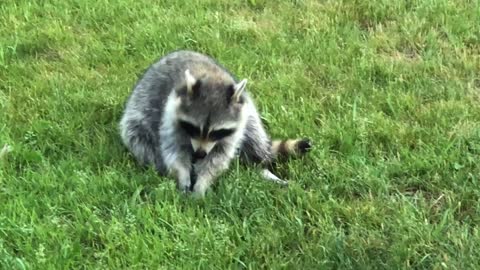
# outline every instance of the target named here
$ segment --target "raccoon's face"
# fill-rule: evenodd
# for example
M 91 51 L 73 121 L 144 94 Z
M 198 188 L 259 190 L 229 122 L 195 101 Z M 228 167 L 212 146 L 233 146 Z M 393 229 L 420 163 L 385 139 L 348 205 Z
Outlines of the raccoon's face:
M 233 136 L 239 127 L 242 120 L 243 99 L 242 94 L 245 88 L 246 80 L 236 83 L 232 81 L 216 80 L 215 78 L 203 77 L 196 80 L 187 69 L 185 73 L 186 83 L 184 87 L 178 91 L 179 100 L 179 104 L 177 108 L 177 120 L 178 128 L 186 135 L 190 138 L 191 144 L 194 151 L 194 157 L 198 159 L 202 159 L 214 148 L 217 143 L 227 140 Z

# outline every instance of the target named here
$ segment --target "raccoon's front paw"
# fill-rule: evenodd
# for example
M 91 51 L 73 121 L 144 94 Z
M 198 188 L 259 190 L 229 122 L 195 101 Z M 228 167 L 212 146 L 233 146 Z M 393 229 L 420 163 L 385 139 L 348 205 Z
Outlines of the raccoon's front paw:
M 177 181 L 177 188 L 180 192 L 184 193 L 188 193 L 189 192 L 191 187 L 191 183 L 189 178 L 179 178 Z
M 205 197 L 206 192 L 208 188 L 208 187 L 205 183 L 199 182 L 198 182 L 194 185 L 193 189 L 193 193 L 194 197 L 198 198 L 202 198 Z
M 184 185 L 177 182 L 177 189 L 182 193 L 188 193 L 190 190 L 190 184 Z

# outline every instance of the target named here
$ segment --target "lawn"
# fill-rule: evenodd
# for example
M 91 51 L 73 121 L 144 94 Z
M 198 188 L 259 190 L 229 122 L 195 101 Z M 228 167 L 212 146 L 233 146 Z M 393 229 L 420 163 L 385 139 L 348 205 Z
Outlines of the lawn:
M 477 1 L 462 0 L 288 1 L 228 1 L 66 0 L 46 1 L 4 0 L 0 2 L 0 148 L 7 143 L 13 150 L 0 158 L 0 269 L 303 269 L 478 269 L 480 265 L 480 7 Z M 235 162 L 202 201 L 177 193 L 173 179 L 160 177 L 151 169 L 140 168 L 122 145 L 116 128 L 126 99 L 139 75 L 154 61 L 166 53 L 178 49 L 191 49 L 212 55 L 240 77 L 249 79 L 249 89 L 273 138 L 311 137 L 315 147 L 307 157 L 278 164 L 277 172 L 291 183 L 285 188 L 262 180 L 258 170 Z

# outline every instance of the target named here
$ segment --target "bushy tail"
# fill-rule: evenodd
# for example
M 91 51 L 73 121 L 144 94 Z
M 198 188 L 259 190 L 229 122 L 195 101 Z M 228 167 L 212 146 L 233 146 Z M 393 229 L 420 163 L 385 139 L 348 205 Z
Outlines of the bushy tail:
M 312 147 L 311 143 L 309 139 L 303 138 L 305 139 L 297 139 L 275 140 L 273 141 L 271 147 L 271 152 L 275 158 L 279 158 L 291 156 L 297 156 L 302 155 L 310 151 Z

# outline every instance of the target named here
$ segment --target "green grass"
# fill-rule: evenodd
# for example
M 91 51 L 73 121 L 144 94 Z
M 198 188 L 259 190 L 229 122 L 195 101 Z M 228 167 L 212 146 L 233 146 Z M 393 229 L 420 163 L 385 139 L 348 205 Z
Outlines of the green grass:
M 244 269 L 400 269 L 479 269 L 480 254 L 480 8 L 477 1 L 462 0 L 288 1 L 190 1 L 104 0 L 30 1 L 6 0 L 0 1 L 0 147 L 9 143 L 14 150 L 0 161 L 0 269 Z M 139 168 L 120 143 L 116 126 L 130 89 L 145 68 L 164 53 L 182 48 L 211 54 L 240 77 L 248 78 L 251 91 L 273 137 L 311 137 L 316 147 L 307 158 L 280 164 L 279 171 L 291 184 L 286 189 L 261 180 L 258 171 L 235 163 L 203 201 L 177 194 L 173 180 L 159 178 L 153 170 Z

